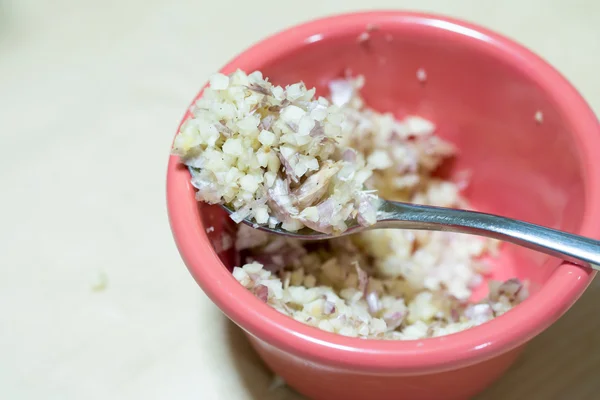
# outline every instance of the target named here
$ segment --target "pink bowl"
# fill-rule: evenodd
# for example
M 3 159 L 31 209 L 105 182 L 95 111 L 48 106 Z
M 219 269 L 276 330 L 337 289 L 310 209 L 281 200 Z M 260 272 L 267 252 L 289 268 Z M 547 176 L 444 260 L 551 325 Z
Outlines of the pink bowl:
M 223 68 L 223 72 L 260 70 L 278 85 L 301 80 L 325 94 L 327 82 L 347 69 L 367 77 L 364 93 L 367 103 L 380 111 L 390 111 L 400 117 L 408 113 L 418 114 L 437 122 L 440 135 L 456 143 L 462 152 L 449 174 L 468 168 L 475 174 L 467 196 L 479 209 L 600 238 L 600 162 L 596 161 L 600 147 L 600 127 L 597 118 L 576 90 L 552 67 L 525 48 L 497 34 L 468 23 L 434 15 L 387 11 L 349 14 L 317 20 L 283 31 L 253 46 Z M 182 257 L 195 280 L 220 309 L 247 333 L 250 341 L 267 364 L 297 390 L 313 399 L 466 399 L 479 392 L 503 374 L 523 349 L 523 345 L 557 320 L 581 296 L 595 273 L 515 246 L 505 245 L 494 273 L 496 278 L 518 277 L 532 281 L 532 297 L 508 313 L 484 325 L 450 336 L 414 341 L 361 340 L 328 333 L 296 322 L 265 305 L 235 281 L 230 272 L 236 256 L 223 248 L 222 236 L 231 233 L 231 224 L 219 207 L 197 204 L 187 171 L 172 156 L 169 161 L 167 180 L 168 210 L 173 234 Z M 428 80 L 423 84 L 416 79 L 416 70 L 425 68 Z M 368 29 L 370 38 L 363 43 L 357 38 Z M 533 115 L 543 112 L 543 122 L 537 124 Z M 216 230 L 207 234 L 209 225 Z

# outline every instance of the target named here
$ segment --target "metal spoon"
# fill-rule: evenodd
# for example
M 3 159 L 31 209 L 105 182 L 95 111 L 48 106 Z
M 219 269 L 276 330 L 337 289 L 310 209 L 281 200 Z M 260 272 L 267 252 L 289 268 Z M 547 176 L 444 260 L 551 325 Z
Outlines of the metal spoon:
M 600 271 L 600 241 L 561 231 L 513 219 L 485 213 L 447 208 L 417 205 L 383 200 L 377 214 L 377 221 L 373 226 L 365 227 L 358 224 L 351 225 L 347 230 L 337 236 L 343 236 L 373 229 L 406 229 L 455 232 L 482 236 L 512 243 L 560 258 L 578 265 Z M 244 223 L 257 229 L 271 233 L 302 240 L 319 240 L 330 239 L 336 236 L 315 231 L 306 228 L 296 232 L 289 232 L 279 227 L 271 228 L 255 224 L 244 219 Z M 227 212 L 232 213 L 230 208 L 223 206 Z

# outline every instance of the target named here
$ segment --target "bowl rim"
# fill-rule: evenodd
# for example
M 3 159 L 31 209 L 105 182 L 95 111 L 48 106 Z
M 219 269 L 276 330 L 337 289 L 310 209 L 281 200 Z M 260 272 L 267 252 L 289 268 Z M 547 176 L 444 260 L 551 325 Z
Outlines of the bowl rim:
M 171 155 L 169 159 L 166 186 L 168 216 L 173 236 L 181 256 L 194 279 L 213 302 L 233 321 L 248 333 L 269 345 L 307 361 L 355 371 L 414 374 L 437 372 L 475 364 L 518 347 L 546 329 L 568 310 L 582 294 L 595 276 L 595 272 L 569 263 L 562 263 L 538 292 L 510 312 L 482 325 L 451 335 L 420 340 L 392 341 L 352 338 L 319 330 L 285 316 L 259 300 L 237 282 L 220 260 L 208 239 L 203 222 L 200 218 L 188 171 L 179 164 L 177 157 Z M 408 29 L 437 30 L 438 34 L 451 35 L 452 39 L 479 44 L 481 50 L 495 54 L 526 73 L 550 96 L 572 128 L 575 141 L 582 159 L 584 186 L 584 217 L 578 233 L 600 239 L 600 206 L 600 163 L 595 162 L 594 152 L 600 149 L 600 125 L 594 113 L 580 94 L 557 70 L 525 47 L 504 36 L 472 23 L 438 14 L 389 10 L 337 14 L 306 22 L 278 32 L 254 45 L 229 62 L 221 71 L 227 74 L 257 58 L 272 59 L 302 46 L 308 41 L 321 40 L 323 31 L 326 36 L 364 31 L 368 24 L 404 26 Z M 190 115 L 188 110 L 181 123 Z

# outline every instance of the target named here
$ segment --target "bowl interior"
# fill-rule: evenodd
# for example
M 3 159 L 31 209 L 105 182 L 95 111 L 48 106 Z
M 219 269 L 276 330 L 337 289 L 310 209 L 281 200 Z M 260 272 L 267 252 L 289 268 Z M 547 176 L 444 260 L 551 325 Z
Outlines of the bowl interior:
M 303 81 L 310 87 L 315 86 L 319 95 L 328 95 L 327 83 L 332 79 L 342 77 L 348 70 L 353 75 L 365 75 L 365 86 L 362 92 L 367 104 L 378 111 L 391 112 L 397 117 L 416 114 L 432 120 L 438 125 L 438 134 L 456 144 L 460 153 L 442 172 L 450 177 L 468 171 L 472 173 L 471 183 L 464 194 L 478 210 L 500 214 L 547 226 L 574 232 L 580 228 L 585 206 L 583 167 L 578 153 L 577 144 L 566 119 L 553 101 L 533 79 L 535 73 L 487 49 L 484 41 L 458 41 L 433 29 L 404 31 L 397 26 L 390 30 L 383 24 L 369 30 L 364 25 L 343 34 L 324 34 L 308 37 L 301 47 L 267 60 L 256 59 L 250 69 L 259 70 L 273 82 L 282 85 Z M 559 260 L 516 246 L 504 245 L 493 275 L 494 279 L 505 279 L 516 276 L 531 281 L 533 291 L 540 287 L 560 264 Z M 219 207 L 199 205 L 205 226 L 213 226 L 215 230 L 208 234 L 226 266 L 231 267 L 238 262 L 227 238 L 236 229 Z M 417 79 L 418 69 L 423 69 L 428 77 L 424 83 Z M 543 117 L 541 123 L 534 116 L 539 112 Z

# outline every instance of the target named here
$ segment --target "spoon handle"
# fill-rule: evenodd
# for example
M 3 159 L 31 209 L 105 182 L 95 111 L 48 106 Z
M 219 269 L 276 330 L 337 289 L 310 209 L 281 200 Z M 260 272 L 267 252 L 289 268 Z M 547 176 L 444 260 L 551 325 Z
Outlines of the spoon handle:
M 585 267 L 600 270 L 600 241 L 553 229 L 509 218 L 479 212 L 410 204 L 389 201 L 385 201 L 380 207 L 376 228 L 391 228 L 445 231 L 478 235 L 509 242 L 545 253 Z

